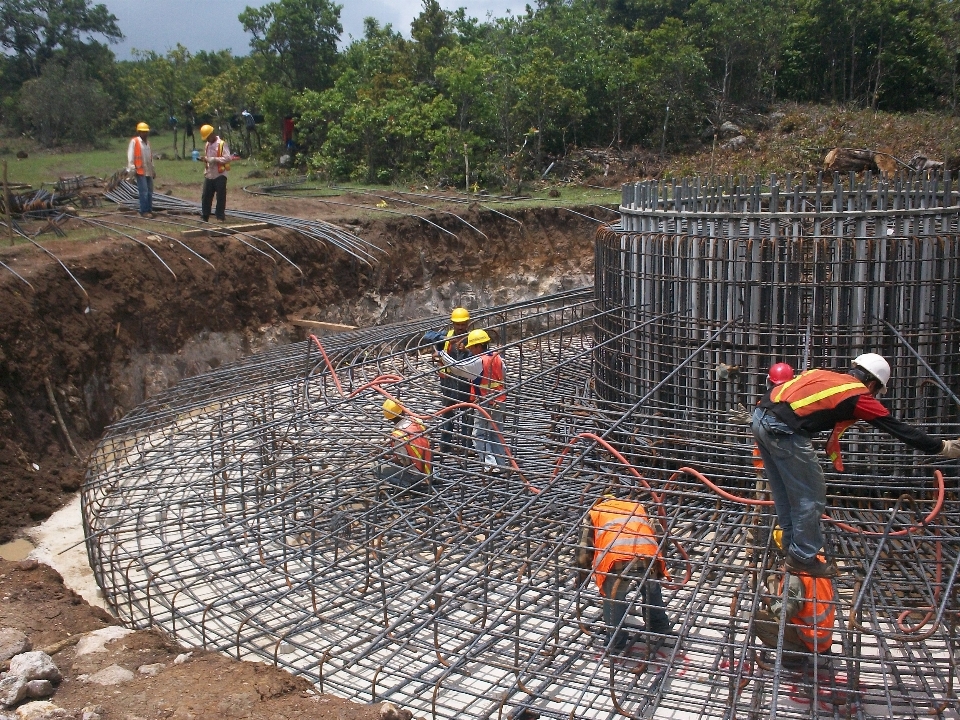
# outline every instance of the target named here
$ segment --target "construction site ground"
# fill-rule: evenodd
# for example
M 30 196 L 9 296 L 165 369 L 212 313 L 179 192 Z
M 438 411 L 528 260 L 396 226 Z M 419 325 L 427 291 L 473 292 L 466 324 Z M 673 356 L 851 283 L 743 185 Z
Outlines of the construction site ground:
M 0 249 L 0 259 L 33 286 L 0 269 L 0 499 L 0 544 L 16 539 L 74 497 L 83 480 L 85 458 L 107 426 L 151 396 L 179 381 L 275 344 L 298 340 L 306 332 L 289 321 L 299 317 L 358 326 L 425 316 L 462 299 L 477 304 L 498 303 L 590 283 L 595 222 L 581 215 L 614 218 L 601 208 L 496 208 L 510 219 L 473 205 L 442 207 L 418 212 L 457 235 L 443 234 L 420 219 L 333 206 L 316 201 L 253 196 L 232 187 L 227 207 L 333 221 L 385 249 L 380 262 L 371 269 L 336 250 L 277 228 L 257 233 L 297 266 L 269 258 L 232 237 L 195 237 L 186 242 L 215 266 L 215 271 L 172 242 L 149 238 L 153 232 L 171 233 L 161 212 L 153 223 L 126 212 L 123 219 L 142 228 L 130 233 L 161 256 L 177 279 L 142 245 L 113 233 L 94 234 L 72 220 L 63 225 L 68 237 L 42 242 L 75 275 L 89 299 L 53 257 L 28 243 Z M 140 632 L 109 644 L 105 653 L 77 663 L 68 645 L 53 656 L 66 679 L 51 701 L 73 712 L 92 705 L 102 705 L 104 718 L 306 717 L 348 719 L 375 716 L 375 710 L 312 693 L 308 684 L 267 666 L 232 661 L 213 653 L 195 652 L 185 664 L 172 664 L 183 651 L 155 633 Z M 56 572 L 44 566 L 24 571 L 11 561 L 0 563 L 0 627 L 20 628 L 39 649 L 115 621 L 65 588 Z M 136 677 L 127 684 L 103 687 L 76 679 L 112 665 L 128 668 Z M 63 434 L 46 390 L 48 382 L 71 438 Z M 137 673 L 137 667 L 160 663 L 164 668 L 154 678 Z M 168 188 L 158 182 L 158 193 L 170 189 L 187 198 L 190 188 Z M 81 457 L 72 456 L 71 441 Z

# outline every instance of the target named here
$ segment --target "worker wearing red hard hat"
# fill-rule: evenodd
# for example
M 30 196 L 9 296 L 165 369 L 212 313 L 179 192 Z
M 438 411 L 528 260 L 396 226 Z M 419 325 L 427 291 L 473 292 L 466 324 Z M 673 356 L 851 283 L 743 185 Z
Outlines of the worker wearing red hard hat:
M 827 430 L 834 431 L 832 441 L 838 446 L 839 433 L 860 419 L 928 454 L 940 454 L 948 458 L 960 458 L 960 440 L 943 440 L 932 437 L 922 430 L 895 419 L 875 397 L 885 392 L 891 375 L 889 363 L 877 353 L 865 353 L 854 359 L 851 369 L 845 373 L 819 369 L 809 370 L 780 385 L 775 385 L 764 395 L 753 415 L 753 430 L 770 485 L 787 556 L 786 569 L 792 572 L 803 572 L 816 577 L 831 577 L 837 574 L 837 567 L 831 560 L 819 558 L 824 546 L 820 520 L 825 508 L 826 492 L 824 474 L 812 447 L 811 439 L 814 434 Z

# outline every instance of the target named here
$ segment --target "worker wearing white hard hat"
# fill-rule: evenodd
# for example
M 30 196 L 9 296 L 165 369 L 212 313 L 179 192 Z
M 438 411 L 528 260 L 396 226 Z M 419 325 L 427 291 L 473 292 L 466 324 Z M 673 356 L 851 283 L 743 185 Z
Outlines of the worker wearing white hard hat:
M 830 560 L 820 557 L 824 544 L 820 521 L 826 502 L 825 477 L 812 447 L 811 436 L 827 430 L 833 430 L 827 448 L 836 469 L 843 470 L 838 437 L 851 425 L 858 421 L 864 421 L 921 451 L 950 458 L 960 458 L 960 440 L 941 440 L 892 416 L 876 398 L 885 392 L 891 374 L 888 362 L 877 353 L 866 353 L 855 358 L 848 373 L 817 369 L 807 371 L 767 392 L 754 412 L 753 430 L 771 489 L 787 555 L 786 570 L 804 572 L 816 577 L 830 577 L 837 574 L 837 566 Z

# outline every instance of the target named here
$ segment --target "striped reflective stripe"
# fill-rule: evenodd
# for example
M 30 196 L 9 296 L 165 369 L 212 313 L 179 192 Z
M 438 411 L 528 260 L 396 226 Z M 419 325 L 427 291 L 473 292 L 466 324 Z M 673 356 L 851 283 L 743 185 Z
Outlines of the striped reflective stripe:
M 849 383 L 829 388 L 792 402 L 790 404 L 791 409 L 795 411 L 826 398 L 852 390 L 864 388 L 863 383 L 859 382 Z
M 802 372 L 802 374 L 787 382 L 780 386 L 774 395 L 770 396 L 773 402 L 779 402 L 783 394 L 787 389 L 791 387 L 803 377 L 807 374 Z

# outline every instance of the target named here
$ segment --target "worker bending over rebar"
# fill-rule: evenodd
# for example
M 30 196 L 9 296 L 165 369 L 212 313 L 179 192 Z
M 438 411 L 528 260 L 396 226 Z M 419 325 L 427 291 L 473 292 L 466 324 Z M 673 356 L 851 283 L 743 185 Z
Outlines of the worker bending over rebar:
M 753 415 L 753 430 L 771 489 L 787 557 L 785 568 L 791 572 L 802 572 L 817 577 L 834 577 L 838 571 L 836 563 L 822 555 L 824 540 L 820 523 L 826 504 L 826 488 L 824 475 L 811 443 L 812 435 L 829 429 L 833 431 L 826 447 L 837 468 L 843 469 L 839 451 L 839 436 L 853 423 L 862 420 L 924 452 L 951 458 L 960 458 L 960 440 L 940 440 L 893 417 L 875 397 L 884 393 L 890 378 L 890 366 L 884 358 L 874 352 L 857 356 L 847 374 L 820 369 L 810 370 L 781 385 L 772 387 L 761 400 Z
M 641 504 L 607 495 L 595 503 L 582 523 L 576 558 L 580 584 L 585 583 L 591 570 L 602 599 L 602 612 L 607 634 L 607 645 L 613 653 L 622 653 L 636 640 L 623 625 L 630 603 L 626 598 L 635 583 L 639 584 L 646 632 L 667 636 L 672 635 L 672 626 L 665 611 L 659 579 L 667 577 L 665 565 L 659 552 L 660 538 L 663 534 L 658 521 L 649 517 Z
M 377 478 L 394 486 L 406 489 L 422 484 L 430 484 L 433 477 L 432 468 L 432 456 L 429 439 L 422 423 L 408 415 L 402 405 L 391 399 L 387 399 L 382 406 L 384 418 L 395 425 L 390 434 L 392 452 L 388 459 L 377 467 Z

